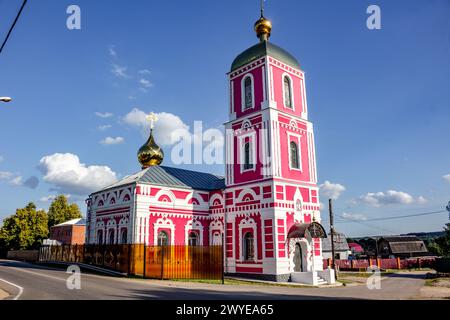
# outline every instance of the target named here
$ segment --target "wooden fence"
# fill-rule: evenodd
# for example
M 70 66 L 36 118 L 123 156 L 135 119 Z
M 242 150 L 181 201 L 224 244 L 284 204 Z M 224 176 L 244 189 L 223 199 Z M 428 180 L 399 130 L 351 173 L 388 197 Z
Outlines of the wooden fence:
M 223 265 L 223 248 L 221 245 L 215 246 L 187 246 L 183 245 L 161 246 L 148 246 L 141 244 L 127 244 L 123 245 L 73 245 L 51 246 L 42 246 L 39 251 L 39 262 L 54 262 L 83 263 L 109 269 L 130 275 L 141 276 L 145 278 L 164 279 L 223 279 L 224 266 Z
M 398 258 L 388 259 L 371 259 L 339 260 L 335 259 L 335 266 L 341 270 L 356 271 L 364 269 L 365 270 L 371 266 L 376 266 L 380 269 L 401 269 L 424 268 L 433 268 L 435 263 L 435 258 L 432 257 L 428 258 L 412 258 L 402 259 Z M 326 268 L 330 267 L 332 263 L 331 259 L 323 259 L 323 267 Z

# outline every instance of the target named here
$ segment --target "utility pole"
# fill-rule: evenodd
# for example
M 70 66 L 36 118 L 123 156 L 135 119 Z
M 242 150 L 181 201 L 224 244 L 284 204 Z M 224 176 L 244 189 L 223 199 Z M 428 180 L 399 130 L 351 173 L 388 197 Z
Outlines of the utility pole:
M 450 202 L 449 200 L 447 207 L 446 205 L 446 209 L 449 213 L 449 221 L 450 219 Z
M 332 258 L 332 266 L 331 264 L 332 269 L 336 272 L 335 263 L 335 255 L 334 236 L 334 222 L 332 206 L 332 199 L 329 199 L 329 207 L 330 225 L 330 232 L 331 240 Z

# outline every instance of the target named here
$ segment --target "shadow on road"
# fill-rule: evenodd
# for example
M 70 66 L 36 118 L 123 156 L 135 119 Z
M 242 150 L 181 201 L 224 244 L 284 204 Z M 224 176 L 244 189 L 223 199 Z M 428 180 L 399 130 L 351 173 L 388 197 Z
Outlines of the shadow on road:
M 149 300 L 159 299 L 164 300 L 184 300 L 188 301 L 207 300 L 360 300 L 360 299 L 333 297 L 328 297 L 312 295 L 294 295 L 278 294 L 259 292 L 231 292 L 207 290 L 176 288 L 166 288 L 152 288 L 148 290 L 130 290 L 126 296 L 121 296 L 117 295 L 111 296 L 115 299 Z
M 424 273 L 411 273 L 404 272 L 400 273 L 393 273 L 389 275 L 388 276 L 388 277 L 393 278 L 402 278 L 419 279 L 426 279 L 426 274 Z

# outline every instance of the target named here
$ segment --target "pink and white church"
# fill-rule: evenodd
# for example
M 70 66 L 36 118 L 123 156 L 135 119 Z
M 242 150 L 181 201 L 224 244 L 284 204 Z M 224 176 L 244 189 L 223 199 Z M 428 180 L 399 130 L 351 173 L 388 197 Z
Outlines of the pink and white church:
M 89 195 L 87 202 L 86 244 L 144 243 L 150 245 L 184 244 L 189 245 L 211 245 L 224 244 L 226 274 L 278 281 L 289 281 L 312 284 L 334 283 L 333 271 L 329 269 L 323 270 L 321 239 L 327 235 L 321 224 L 313 126 L 308 120 L 308 109 L 305 85 L 305 75 L 295 57 L 269 41 L 272 27 L 271 22 L 262 15 L 254 25 L 259 42 L 241 53 L 233 60 L 229 74 L 229 118 L 225 125 L 226 132 L 225 151 L 225 177 L 177 168 L 161 166 L 164 155 L 154 140 L 152 130 L 149 139 L 138 152 L 138 158 L 143 170 Z

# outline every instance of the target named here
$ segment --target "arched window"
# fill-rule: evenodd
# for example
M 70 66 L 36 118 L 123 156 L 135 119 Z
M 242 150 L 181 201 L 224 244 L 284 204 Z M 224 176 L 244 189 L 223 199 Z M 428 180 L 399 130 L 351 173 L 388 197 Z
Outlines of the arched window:
M 296 211 L 301 212 L 302 210 L 302 203 L 300 199 L 298 199 L 296 200 L 295 209 Z
M 244 170 L 248 170 L 253 169 L 254 166 L 252 156 L 252 149 L 251 142 L 246 142 L 244 146 Z
M 289 77 L 288 76 L 284 76 L 283 82 L 284 88 L 284 103 L 285 107 L 291 108 L 293 107 L 292 100 L 292 90 L 291 81 Z
M 108 233 L 108 240 L 110 241 L 107 243 L 111 245 L 115 243 L 114 230 L 112 229 L 110 229 Z
M 244 80 L 244 110 L 248 109 L 253 107 L 253 88 L 252 79 L 250 76 L 246 76 Z
M 254 260 L 254 237 L 252 233 L 251 232 L 247 232 L 244 236 L 243 242 L 243 246 L 244 260 L 247 261 Z
M 195 246 L 199 245 L 199 237 L 197 233 L 195 232 L 191 232 L 189 233 L 188 244 L 190 246 Z
M 102 230 L 98 230 L 97 235 L 97 244 L 103 244 L 103 232 Z
M 127 244 L 127 230 L 125 227 L 123 230 L 122 228 L 121 237 L 121 244 Z
M 168 236 L 167 232 L 164 231 L 160 231 L 158 234 L 158 246 L 167 246 L 168 244 Z
M 290 144 L 290 164 L 291 168 L 295 169 L 299 169 L 300 168 L 299 155 L 298 151 L 298 147 L 296 143 L 292 141 Z

